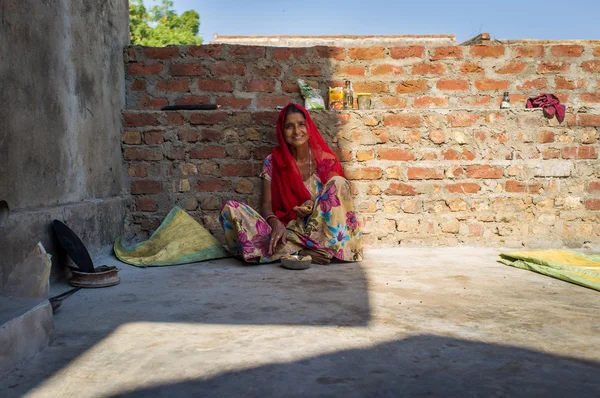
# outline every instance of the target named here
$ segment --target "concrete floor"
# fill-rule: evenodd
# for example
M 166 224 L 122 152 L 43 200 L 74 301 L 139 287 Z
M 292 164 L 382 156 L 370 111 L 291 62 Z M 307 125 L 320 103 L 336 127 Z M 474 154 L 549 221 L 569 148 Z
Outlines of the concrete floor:
M 133 396 L 169 397 L 180 396 L 277 396 L 451 396 L 600 396 L 600 293 L 496 262 L 498 250 L 476 248 L 374 250 L 366 254 L 364 263 L 313 267 L 305 271 L 287 271 L 276 264 L 246 267 L 230 259 L 191 265 L 143 269 L 121 264 L 121 285 L 104 289 L 81 290 L 66 300 L 55 315 L 56 340 L 47 348 L 0 381 L 0 397 Z M 110 257 L 102 262 L 116 264 Z

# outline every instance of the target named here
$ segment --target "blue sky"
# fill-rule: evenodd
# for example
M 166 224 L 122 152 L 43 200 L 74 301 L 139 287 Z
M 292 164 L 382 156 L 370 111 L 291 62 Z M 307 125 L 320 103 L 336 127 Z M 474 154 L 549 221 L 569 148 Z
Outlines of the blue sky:
M 221 35 L 317 35 L 342 34 L 455 34 L 459 43 L 486 31 L 494 38 L 501 40 L 526 38 L 552 40 L 583 39 L 600 39 L 600 26 L 598 22 L 600 0 L 547 0 L 543 1 L 487 0 L 444 1 L 434 0 L 388 0 L 337 0 L 333 1 L 307 0 L 296 1 L 256 0 L 174 0 L 174 6 L 178 14 L 190 9 L 196 10 L 201 16 L 200 34 L 206 44 L 212 39 L 214 31 Z M 146 5 L 158 4 L 160 0 L 143 0 Z

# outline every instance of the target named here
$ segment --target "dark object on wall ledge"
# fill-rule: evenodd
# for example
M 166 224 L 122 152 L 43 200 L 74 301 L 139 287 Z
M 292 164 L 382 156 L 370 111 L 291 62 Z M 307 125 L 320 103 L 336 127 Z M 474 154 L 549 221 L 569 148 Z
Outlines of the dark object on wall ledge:
M 160 108 L 164 111 L 169 110 L 214 110 L 218 108 L 219 107 L 215 104 L 199 104 L 195 105 L 171 105 Z
M 556 116 L 559 122 L 563 122 L 565 115 L 566 111 L 566 107 L 560 103 L 560 100 L 555 95 L 551 94 L 542 94 L 533 98 L 529 98 L 526 105 L 526 108 L 537 108 L 542 107 L 544 112 L 545 116 L 549 118 Z
M 79 269 L 79 271 L 89 273 L 94 273 L 94 266 L 88 251 L 85 246 L 76 234 L 68 227 L 59 220 L 54 220 L 52 226 L 55 233 L 61 245 L 67 252 L 69 256 Z

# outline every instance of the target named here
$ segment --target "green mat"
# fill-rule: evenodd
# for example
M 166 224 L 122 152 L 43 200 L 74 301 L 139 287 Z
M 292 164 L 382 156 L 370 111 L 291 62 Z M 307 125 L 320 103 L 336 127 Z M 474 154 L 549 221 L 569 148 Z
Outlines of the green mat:
M 127 248 L 122 245 L 119 237 L 115 242 L 113 248 L 116 255 L 122 262 L 141 267 L 164 266 L 191 263 L 227 257 L 231 256 L 210 233 L 192 217 L 179 207 L 175 207 L 169 213 L 158 228 L 148 240 Z
M 500 254 L 500 262 L 515 267 L 525 269 L 600 291 L 600 255 L 596 254 L 585 254 L 577 252 L 565 250 L 542 250 L 540 251 L 521 251 L 505 253 Z

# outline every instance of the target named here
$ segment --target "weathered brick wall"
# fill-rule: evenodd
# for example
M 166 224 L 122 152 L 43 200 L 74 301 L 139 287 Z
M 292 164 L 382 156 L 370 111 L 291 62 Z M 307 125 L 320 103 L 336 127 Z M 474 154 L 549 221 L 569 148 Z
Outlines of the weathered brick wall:
M 129 48 L 128 102 L 131 108 L 199 101 L 221 103 L 223 108 L 217 111 L 162 111 L 147 109 L 129 109 L 124 113 L 123 148 L 131 189 L 128 224 L 133 231 L 147 233 L 155 229 L 171 206 L 181 205 L 219 237 L 218 210 L 223 200 L 233 198 L 258 206 L 262 181 L 257 177 L 262 161 L 274 144 L 275 105 L 301 100 L 294 78 L 304 74 L 321 88 L 349 73 L 357 91 L 374 92 L 374 111 L 313 112 L 315 120 L 329 143 L 337 152 L 352 183 L 368 246 L 472 244 L 520 247 L 580 246 L 600 243 L 600 173 L 598 136 L 600 124 L 600 45 L 586 43 L 574 45 L 368 48 L 354 49 L 324 48 L 291 49 L 233 46 L 172 47 L 164 49 Z M 570 108 L 564 123 L 544 118 L 541 110 L 523 110 L 526 98 L 545 91 L 557 93 Z M 513 109 L 498 110 L 501 91 L 511 91 Z M 199 76 L 171 77 L 184 70 Z M 180 85 L 181 91 L 159 90 Z

